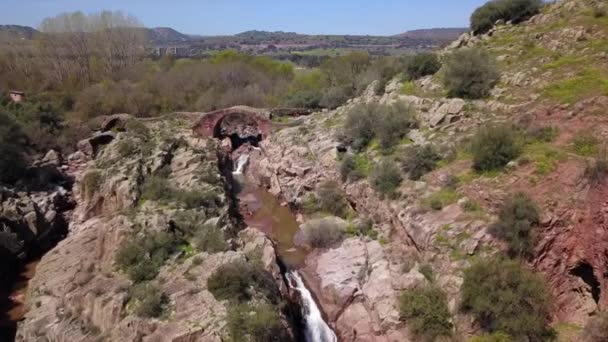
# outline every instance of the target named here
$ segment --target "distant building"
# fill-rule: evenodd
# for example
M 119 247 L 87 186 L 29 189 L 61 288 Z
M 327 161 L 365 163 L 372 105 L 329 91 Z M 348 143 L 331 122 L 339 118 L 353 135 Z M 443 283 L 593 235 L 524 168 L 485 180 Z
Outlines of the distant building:
M 10 91 L 9 94 L 10 99 L 14 102 L 17 103 L 22 102 L 25 97 L 25 93 L 20 91 Z

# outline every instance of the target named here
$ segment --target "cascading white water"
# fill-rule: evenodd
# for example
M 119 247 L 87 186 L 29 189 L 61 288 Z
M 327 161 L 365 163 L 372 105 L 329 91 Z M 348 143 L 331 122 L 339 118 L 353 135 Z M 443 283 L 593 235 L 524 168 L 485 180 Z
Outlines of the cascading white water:
M 247 163 L 248 163 L 249 159 L 249 155 L 247 154 L 242 154 L 237 161 L 237 166 L 233 174 L 238 175 L 242 174 Z
M 291 288 L 297 290 L 301 295 L 303 314 L 306 322 L 306 329 L 305 334 L 307 342 L 337 342 L 337 338 L 335 334 L 323 319 L 322 315 L 309 290 L 305 286 L 300 275 L 297 271 L 293 271 L 286 274 Z

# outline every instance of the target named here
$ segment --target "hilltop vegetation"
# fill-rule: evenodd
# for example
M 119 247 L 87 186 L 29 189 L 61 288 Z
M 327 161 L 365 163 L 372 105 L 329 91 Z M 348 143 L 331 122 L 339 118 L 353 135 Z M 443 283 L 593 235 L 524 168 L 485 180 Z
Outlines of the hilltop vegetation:
M 49 148 L 70 151 L 76 142 L 89 134 L 88 122 L 98 116 L 119 113 L 130 113 L 138 117 L 148 117 L 176 111 L 208 111 L 238 105 L 247 105 L 257 107 L 278 107 L 335 108 L 361 93 L 373 80 L 380 80 L 376 92 L 382 92 L 387 82 L 397 75 L 413 79 L 435 72 L 440 65 L 436 57 L 428 53 L 413 57 L 373 57 L 363 51 L 326 59 L 318 68 L 301 71 L 295 69 L 291 63 L 278 61 L 267 57 L 257 57 L 232 51 L 219 52 L 206 59 L 177 59 L 169 55 L 157 60 L 148 58 L 144 48 L 146 37 L 137 19 L 118 12 L 105 12 L 88 15 L 77 12 L 46 19 L 41 26 L 41 33 L 34 35 L 35 45 L 22 43 L 0 53 L 0 106 L 11 115 L 28 138 L 23 145 L 33 152 L 43 152 Z M 9 89 L 24 90 L 28 96 L 24 103 L 14 104 L 4 97 Z M 158 34 L 172 34 L 161 30 Z M 385 139 L 395 139 L 389 135 Z

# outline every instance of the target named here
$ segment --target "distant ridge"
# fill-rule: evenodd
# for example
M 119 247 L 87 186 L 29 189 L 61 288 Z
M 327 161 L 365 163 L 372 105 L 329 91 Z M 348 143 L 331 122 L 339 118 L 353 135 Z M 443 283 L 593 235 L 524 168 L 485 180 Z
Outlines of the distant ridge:
M 458 38 L 462 34 L 469 31 L 469 28 L 434 28 L 430 29 L 424 29 L 412 30 L 396 35 L 398 37 L 405 37 L 415 39 L 426 39 L 431 40 L 438 41 L 444 44 L 450 43 Z
M 31 39 L 38 31 L 32 27 L 17 25 L 0 25 L 0 36 L 5 38 L 16 39 Z
M 191 36 L 181 33 L 174 29 L 169 27 L 158 27 L 146 29 L 148 37 L 150 41 L 156 44 L 161 44 L 173 42 L 187 42 L 192 40 Z

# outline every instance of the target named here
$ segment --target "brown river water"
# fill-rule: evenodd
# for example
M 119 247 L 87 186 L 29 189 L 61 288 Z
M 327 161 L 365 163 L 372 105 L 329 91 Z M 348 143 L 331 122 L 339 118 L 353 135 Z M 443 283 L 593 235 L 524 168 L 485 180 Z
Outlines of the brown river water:
M 299 226 L 294 215 L 288 206 L 283 206 L 279 200 L 265 189 L 255 187 L 245 186 L 238 196 L 240 203 L 240 210 L 246 224 L 250 227 L 258 229 L 270 237 L 276 244 L 277 248 L 277 252 L 281 260 L 288 269 L 297 269 L 305 264 L 306 250 L 297 244 L 298 236 Z
M 29 280 L 34 276 L 39 260 L 35 260 L 28 263 L 23 267 L 14 284 L 8 297 L 0 296 L 0 341 L 13 341 L 17 323 L 24 318 L 26 313 L 25 300 Z

